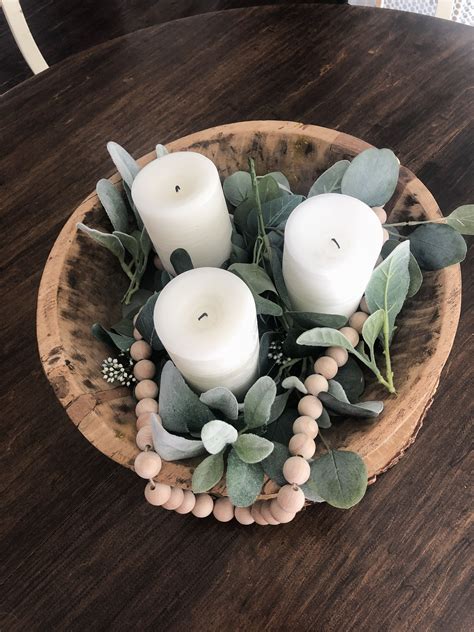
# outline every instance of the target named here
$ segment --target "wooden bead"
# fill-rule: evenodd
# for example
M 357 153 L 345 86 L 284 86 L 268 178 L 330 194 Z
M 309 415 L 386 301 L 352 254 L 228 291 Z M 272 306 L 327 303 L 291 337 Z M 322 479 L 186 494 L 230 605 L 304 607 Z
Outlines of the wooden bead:
M 135 413 L 137 417 L 138 417 L 145 413 L 158 413 L 158 403 L 156 399 L 148 398 L 144 398 L 138 402 L 135 408 Z
M 255 521 L 251 513 L 251 509 L 248 507 L 235 507 L 235 517 L 238 522 L 243 525 L 249 525 L 254 523 Z
M 289 451 L 292 455 L 296 456 L 300 456 L 305 459 L 309 459 L 314 455 L 316 448 L 314 440 L 310 437 L 302 433 L 298 433 L 292 436 L 288 445 Z
M 149 482 L 145 488 L 145 497 L 148 502 L 152 505 L 156 506 L 160 506 L 164 504 L 169 500 L 171 493 L 171 486 L 159 483 L 153 483 Z
M 134 361 L 139 361 L 145 359 L 149 359 L 152 354 L 152 348 L 145 340 L 140 340 L 133 343 L 130 348 L 130 355 Z
M 158 387 L 156 383 L 150 379 L 146 379 L 138 383 L 135 389 L 135 397 L 139 400 L 147 398 L 156 398 L 158 394 Z
M 228 498 L 219 498 L 214 504 L 213 514 L 216 519 L 221 522 L 227 522 L 231 520 L 234 516 L 234 507 Z
M 344 347 L 334 347 L 329 347 L 326 351 L 326 356 L 332 358 L 336 361 L 338 367 L 342 367 L 343 365 L 347 363 L 348 357 L 348 352 Z
M 202 493 L 197 495 L 195 504 L 192 510 L 193 515 L 199 518 L 204 518 L 208 516 L 213 512 L 214 502 L 212 498 L 209 494 Z
M 328 380 L 334 378 L 337 373 L 338 367 L 336 362 L 334 359 L 327 356 L 322 356 L 315 361 L 314 367 L 314 371 L 324 376 Z
M 323 375 L 319 374 L 312 374 L 306 378 L 304 384 L 306 388 L 311 395 L 317 396 L 321 392 L 327 392 L 329 387 L 327 379 Z
M 384 243 L 389 240 L 390 236 L 390 235 L 387 229 L 384 228 L 383 231 L 383 243 Z
M 158 255 L 155 255 L 153 259 L 153 261 L 155 268 L 159 270 L 163 270 L 164 268 L 162 263 Z
M 148 448 L 153 448 L 152 431 L 151 426 L 144 426 L 137 432 L 136 439 L 136 444 L 140 450 L 145 450 Z
M 262 504 L 259 509 L 260 514 L 265 521 L 270 525 L 275 526 L 279 525 L 280 523 L 272 514 L 270 508 L 271 501 L 262 501 Z
M 156 372 L 156 367 L 152 360 L 144 359 L 137 362 L 132 370 L 137 381 L 140 381 L 153 378 Z
M 136 457 L 134 463 L 134 467 L 136 474 L 142 478 L 148 479 L 152 479 L 160 472 L 162 463 L 159 455 L 151 450 L 146 452 L 140 452 Z
M 359 342 L 360 337 L 359 334 L 355 328 L 346 326 L 347 327 L 344 327 L 339 330 L 352 345 L 354 347 L 356 347 Z
M 372 211 L 373 210 L 375 214 L 378 218 L 382 225 L 383 224 L 387 221 L 387 214 L 383 207 L 373 207 Z
M 309 437 L 313 439 L 318 435 L 319 429 L 317 422 L 312 418 L 308 416 L 299 416 L 293 424 L 293 433 L 296 434 L 302 433 Z
M 365 313 L 370 314 L 370 311 L 368 307 L 365 295 L 364 295 L 361 300 L 360 302 L 359 309 Z
M 296 513 L 287 512 L 282 509 L 278 503 L 277 499 L 273 499 L 270 504 L 270 511 L 273 517 L 278 520 L 280 524 L 284 524 L 290 522 L 295 517 Z
M 182 503 L 184 499 L 184 493 L 183 489 L 176 487 L 171 487 L 170 497 L 167 502 L 162 505 L 163 508 L 169 510 L 176 510 Z
M 350 317 L 349 321 L 349 325 L 352 327 L 360 334 L 362 331 L 363 324 L 364 324 L 369 315 L 361 311 L 357 311 Z
M 192 511 L 194 507 L 196 502 L 196 498 L 193 492 L 189 490 L 184 491 L 184 496 L 183 501 L 175 511 L 179 514 L 186 514 Z
M 299 456 L 293 456 L 286 460 L 283 466 L 283 474 L 288 483 L 293 484 L 302 485 L 309 479 L 311 471 L 309 463 L 303 458 Z
M 138 431 L 142 429 L 142 428 L 147 426 L 151 426 L 152 413 L 144 413 L 138 417 L 136 423 L 137 432 Z
M 277 496 L 277 501 L 281 509 L 290 513 L 296 513 L 302 509 L 305 503 L 305 499 L 303 491 L 299 487 L 292 485 L 286 485 L 281 487 Z
M 319 418 L 322 414 L 323 408 L 322 404 L 318 398 L 312 395 L 306 395 L 299 400 L 297 408 L 300 415 L 304 416 L 308 416 L 315 419 Z
M 133 336 L 136 341 L 139 341 L 143 339 L 143 337 L 140 332 L 139 332 L 137 328 L 134 328 L 133 332 Z
M 255 501 L 251 508 L 251 514 L 254 520 L 258 525 L 262 526 L 266 526 L 269 524 L 266 519 L 262 516 L 261 511 L 262 501 Z

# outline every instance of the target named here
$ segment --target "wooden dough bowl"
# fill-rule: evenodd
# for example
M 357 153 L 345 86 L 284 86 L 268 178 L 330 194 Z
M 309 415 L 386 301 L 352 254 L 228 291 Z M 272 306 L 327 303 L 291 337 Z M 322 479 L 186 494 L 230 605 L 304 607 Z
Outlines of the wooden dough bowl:
M 128 283 L 114 257 L 75 228 L 78 221 L 109 232 L 110 226 L 94 192 L 74 212 L 62 230 L 51 252 L 44 270 L 38 298 L 37 334 L 42 364 L 56 394 L 71 419 L 86 438 L 102 452 L 122 465 L 131 468 L 136 454 L 134 400 L 129 389 L 105 383 L 101 375 L 101 363 L 110 353 L 109 349 L 92 337 L 90 327 L 94 321 L 108 326 L 121 318 L 121 298 Z M 460 269 L 457 265 L 435 273 L 426 273 L 422 290 L 408 302 L 399 318 L 397 334 L 393 344 L 393 361 L 398 396 L 391 396 L 371 379 L 362 399 L 385 399 L 385 410 L 376 423 L 347 420 L 327 432 L 332 445 L 358 452 L 366 463 L 370 481 L 396 463 L 415 439 L 437 388 L 441 372 L 451 349 L 459 318 L 461 297 Z M 330 129 L 291 122 L 269 121 L 251 121 L 222 126 L 192 134 L 168 144 L 169 151 L 190 150 L 203 153 L 215 162 L 222 177 L 247 167 L 247 156 L 254 156 L 259 174 L 279 170 L 287 175 L 293 191 L 305 194 L 318 175 L 336 161 L 352 157 L 370 146 L 357 138 Z M 397 190 L 387 208 L 391 222 L 410 218 L 420 219 L 440 217 L 440 211 L 430 192 L 408 169 L 401 167 Z M 196 459 L 164 464 L 158 480 L 189 489 Z M 273 481 L 266 481 L 262 497 L 269 497 L 277 489 Z M 142 166 L 156 157 L 153 151 L 139 161 Z M 120 187 L 120 177 L 116 173 L 111 180 Z M 217 486 L 216 493 L 225 493 L 223 486 Z

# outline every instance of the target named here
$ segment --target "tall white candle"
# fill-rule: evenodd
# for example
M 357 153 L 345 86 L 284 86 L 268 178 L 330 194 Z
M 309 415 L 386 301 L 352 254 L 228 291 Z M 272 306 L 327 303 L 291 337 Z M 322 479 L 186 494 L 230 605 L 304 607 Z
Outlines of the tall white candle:
M 226 386 L 239 398 L 258 377 L 259 340 L 255 302 L 251 292 L 244 282 L 231 272 L 216 268 L 199 268 L 180 274 L 168 283 L 161 292 L 156 302 L 154 314 L 154 323 L 157 334 L 175 365 L 190 385 L 201 392 L 217 386 Z
M 231 251 L 231 237 L 232 227 L 217 168 L 211 160 L 201 154 L 193 152 L 178 152 L 165 155 L 149 163 L 137 175 L 132 186 L 132 198 L 148 232 L 151 240 L 166 270 L 170 273 L 175 273 L 169 259 L 174 249 L 183 248 L 190 254 L 194 267 L 219 266 L 228 259 Z
M 339 314 L 349 316 L 355 311 L 365 290 L 383 243 L 383 233 L 381 224 L 372 209 L 361 201 L 346 195 L 330 193 L 311 197 L 300 204 L 291 214 L 286 225 L 283 258 L 283 274 L 293 308 L 299 311 Z

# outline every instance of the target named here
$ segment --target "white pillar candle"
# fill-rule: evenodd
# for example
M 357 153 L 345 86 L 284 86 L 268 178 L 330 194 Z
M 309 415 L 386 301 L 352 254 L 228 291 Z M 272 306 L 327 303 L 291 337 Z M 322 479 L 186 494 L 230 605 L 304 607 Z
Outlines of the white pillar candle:
M 293 308 L 298 311 L 339 314 L 349 316 L 355 311 L 366 288 L 383 243 L 383 233 L 381 224 L 372 209 L 361 201 L 346 195 L 330 193 L 311 197 L 300 204 L 291 214 L 286 224 L 283 259 L 283 274 Z
M 232 227 L 217 168 L 211 160 L 201 154 L 193 152 L 177 152 L 168 154 L 150 162 L 137 175 L 132 186 L 132 198 L 158 255 L 167 271 L 174 275 L 173 267 L 170 262 L 170 256 L 175 249 L 182 248 L 188 251 L 195 267 L 212 266 L 218 267 L 229 258 L 231 250 L 231 237 Z
M 244 394 L 258 376 L 259 340 L 255 301 L 247 285 L 233 273 L 217 268 L 199 268 L 182 273 L 169 282 L 161 292 L 156 302 L 154 313 L 154 323 L 157 334 L 172 360 L 187 382 L 198 391 L 202 392 L 217 386 L 226 386 L 238 397 Z

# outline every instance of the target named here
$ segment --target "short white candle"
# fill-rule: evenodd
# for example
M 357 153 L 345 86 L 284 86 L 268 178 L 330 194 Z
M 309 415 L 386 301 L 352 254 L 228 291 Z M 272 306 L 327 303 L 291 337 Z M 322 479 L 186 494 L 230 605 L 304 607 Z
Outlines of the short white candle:
M 383 233 L 381 224 L 372 209 L 361 201 L 346 195 L 330 193 L 311 197 L 300 204 L 291 214 L 286 225 L 283 260 L 283 274 L 293 308 L 299 311 L 339 314 L 349 316 L 355 311 L 366 288 L 383 243 Z
M 218 267 L 229 258 L 231 250 L 231 237 L 232 227 L 217 168 L 211 160 L 201 154 L 193 152 L 178 152 L 165 155 L 149 163 L 137 175 L 132 186 L 132 198 L 147 230 L 151 240 L 165 268 L 169 273 L 175 274 L 169 257 L 175 249 L 182 248 L 188 251 L 195 267 L 212 266 Z
M 154 314 L 154 323 L 157 334 L 172 360 L 187 382 L 199 392 L 218 386 L 226 386 L 239 398 L 258 377 L 259 338 L 255 302 L 251 292 L 244 282 L 231 272 L 216 268 L 199 268 L 180 274 L 168 283 L 161 292 L 156 302 Z

